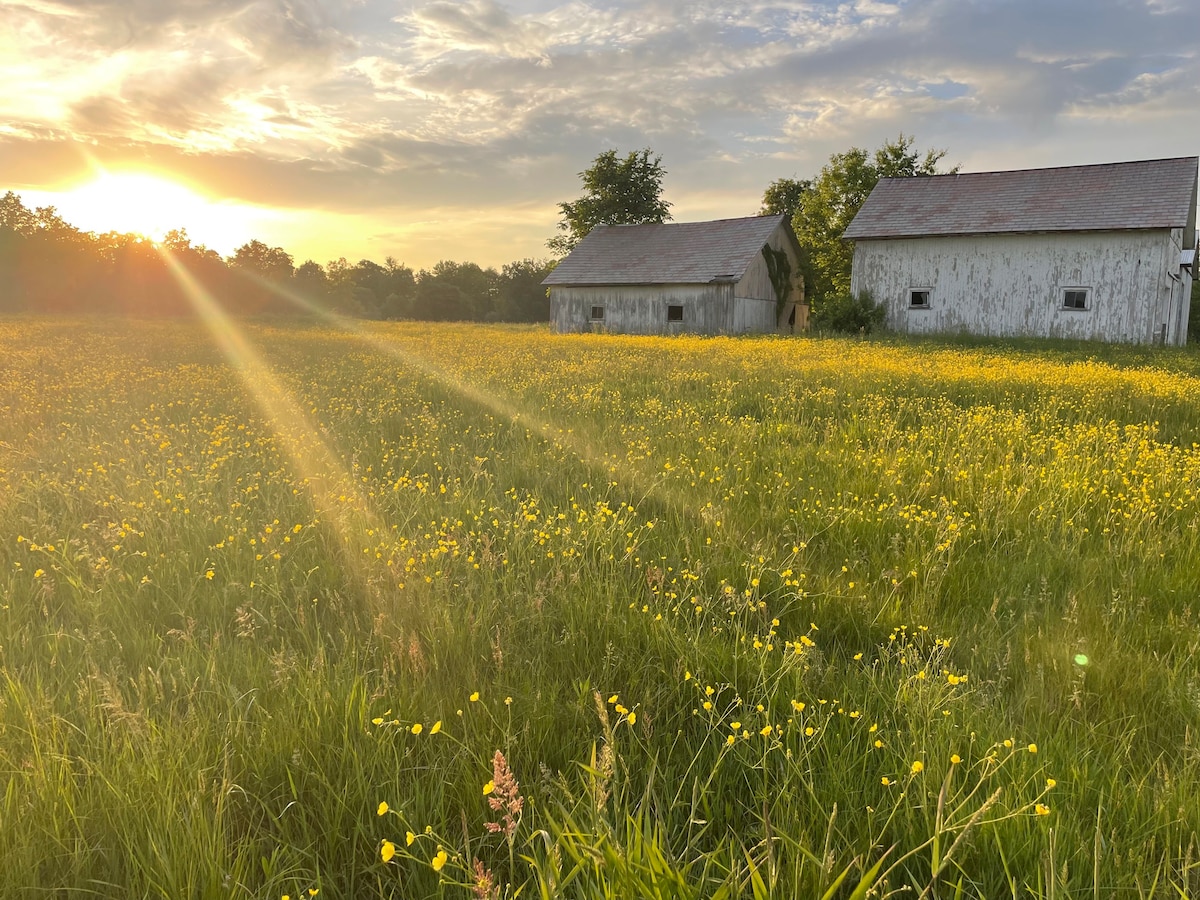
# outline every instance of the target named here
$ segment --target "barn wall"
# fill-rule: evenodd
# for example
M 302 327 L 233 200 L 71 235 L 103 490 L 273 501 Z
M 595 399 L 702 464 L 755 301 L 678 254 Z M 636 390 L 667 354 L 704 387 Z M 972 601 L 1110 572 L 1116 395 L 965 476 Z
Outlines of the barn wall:
M 776 297 L 775 290 L 770 278 L 769 269 L 761 252 L 756 256 L 734 288 L 734 297 L 774 301 Z M 800 263 L 792 242 L 781 225 L 772 234 L 767 243 L 772 248 L 786 253 L 790 265 L 792 287 L 788 298 L 791 303 L 803 301 L 803 286 Z M 764 330 L 772 331 L 786 327 L 785 322 L 777 321 L 771 327 L 762 329 L 756 328 L 744 329 L 753 331 Z
M 1167 271 L 1178 272 L 1178 244 L 1182 242 L 1182 229 L 1177 239 L 1168 231 L 1111 232 L 937 237 L 855 242 L 851 290 L 855 293 L 867 290 L 888 309 L 888 325 L 897 331 L 915 333 L 967 333 L 1001 336 L 1026 335 L 1145 343 L 1161 340 L 1163 323 L 1167 324 L 1167 343 L 1183 344 L 1186 339 L 1186 296 Z M 1063 287 L 1089 288 L 1089 308 L 1082 311 L 1063 309 Z M 910 309 L 909 292 L 922 287 L 931 290 L 929 309 Z
M 731 327 L 728 329 L 729 333 L 772 333 L 776 331 L 776 304 L 774 300 L 765 300 L 739 297 L 732 300 L 734 313 Z
M 742 297 L 775 300 L 775 292 L 766 262 L 761 252 L 755 257 L 735 287 L 735 296 Z M 791 269 L 792 291 L 789 298 L 793 301 L 799 299 L 799 287 L 801 283 L 800 264 L 791 241 L 787 237 L 781 225 L 771 236 L 767 243 L 775 250 L 786 252 Z
M 740 326 L 761 319 L 740 310 L 733 300 L 733 283 L 728 282 L 719 284 L 685 285 L 550 286 L 551 326 L 557 332 L 606 331 L 635 334 L 662 334 L 685 333 L 718 334 L 752 329 Z M 683 306 L 683 320 L 679 322 L 668 321 L 668 308 L 671 304 Z M 769 326 L 760 330 L 774 331 L 773 302 L 753 301 L 757 304 L 768 306 L 772 312 Z M 599 320 L 592 320 L 591 311 L 594 306 L 604 306 L 604 317 Z

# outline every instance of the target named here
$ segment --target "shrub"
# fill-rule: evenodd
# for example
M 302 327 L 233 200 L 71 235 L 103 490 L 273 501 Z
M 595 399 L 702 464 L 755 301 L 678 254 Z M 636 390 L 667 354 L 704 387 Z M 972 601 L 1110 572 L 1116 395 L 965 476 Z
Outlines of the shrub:
M 868 333 L 882 329 L 886 319 L 886 308 L 874 300 L 870 293 L 864 291 L 856 295 L 846 294 L 834 295 L 823 300 L 813 313 L 812 323 L 815 330 L 845 333 Z

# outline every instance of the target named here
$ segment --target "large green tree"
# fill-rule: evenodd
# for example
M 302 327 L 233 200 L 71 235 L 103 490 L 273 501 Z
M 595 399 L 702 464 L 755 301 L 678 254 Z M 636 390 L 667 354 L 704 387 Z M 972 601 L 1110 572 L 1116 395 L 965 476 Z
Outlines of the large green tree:
M 938 164 L 946 154 L 945 150 L 918 151 L 914 146 L 915 139 L 902 133 L 896 140 L 886 142 L 873 152 L 854 147 L 845 152 L 832 155 L 808 191 L 804 193 L 793 219 L 793 227 L 798 240 L 807 252 L 806 282 L 810 285 L 813 305 L 818 308 L 825 298 L 849 292 L 853 245 L 842 240 L 842 235 L 881 177 L 914 177 L 957 172 L 957 166 L 940 173 Z
M 812 181 L 808 179 L 797 179 L 781 178 L 771 183 L 764 192 L 762 203 L 758 215 L 765 216 L 784 215 L 791 219 L 799 208 L 805 194 L 812 189 Z
M 577 201 L 558 204 L 563 216 L 557 227 L 562 233 L 548 240 L 547 245 L 556 255 L 565 256 L 597 225 L 660 223 L 670 219 L 670 203 L 662 199 L 662 182 L 666 172 L 662 167 L 660 157 L 647 148 L 619 158 L 616 150 L 608 150 L 597 156 L 591 167 L 580 173 L 585 192 Z

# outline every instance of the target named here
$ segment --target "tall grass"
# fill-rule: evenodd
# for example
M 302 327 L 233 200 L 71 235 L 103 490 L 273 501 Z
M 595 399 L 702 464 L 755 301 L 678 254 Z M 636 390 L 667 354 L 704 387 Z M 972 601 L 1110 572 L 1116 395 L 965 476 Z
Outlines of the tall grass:
M 377 325 L 362 329 L 244 326 L 273 378 L 224 357 L 195 325 L 11 320 L 0 324 L 0 750 L 0 895 L 504 897 L 880 897 L 905 888 L 923 897 L 1176 897 L 1200 894 L 1200 611 L 1197 607 L 1200 371 L 1194 352 L 1063 345 L 552 336 L 538 329 Z

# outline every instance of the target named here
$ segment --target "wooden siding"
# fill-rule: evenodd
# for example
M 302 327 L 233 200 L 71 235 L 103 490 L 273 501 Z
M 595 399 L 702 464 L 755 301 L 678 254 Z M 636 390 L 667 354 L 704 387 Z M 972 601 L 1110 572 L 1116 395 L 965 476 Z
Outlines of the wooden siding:
M 1167 344 L 1183 344 L 1186 339 L 1188 303 L 1186 273 L 1176 281 L 1167 272 L 1177 273 L 1183 230 L 959 236 L 857 241 L 855 245 L 851 291 L 867 290 L 888 309 L 888 326 L 903 333 L 966 333 L 997 336 L 1040 336 L 1142 343 L 1161 341 L 1165 324 Z M 1064 309 L 1063 288 L 1086 288 L 1089 292 L 1087 310 Z M 909 301 L 912 289 L 930 290 L 928 309 L 911 309 Z
M 760 252 L 735 286 L 734 295 L 738 297 L 754 298 L 775 301 L 776 295 L 765 259 Z M 800 272 L 800 264 L 791 241 L 787 238 L 782 226 L 771 234 L 768 244 L 773 250 L 786 252 L 791 271 L 792 290 L 789 297 L 790 301 L 800 301 L 802 282 Z
M 551 325 L 557 332 L 606 331 L 634 334 L 657 334 L 690 333 L 713 334 L 733 332 L 735 323 L 732 282 L 705 285 L 551 286 Z M 683 320 L 676 322 L 668 320 L 668 306 L 683 306 Z M 597 305 L 604 308 L 603 320 L 593 320 L 590 310 Z

